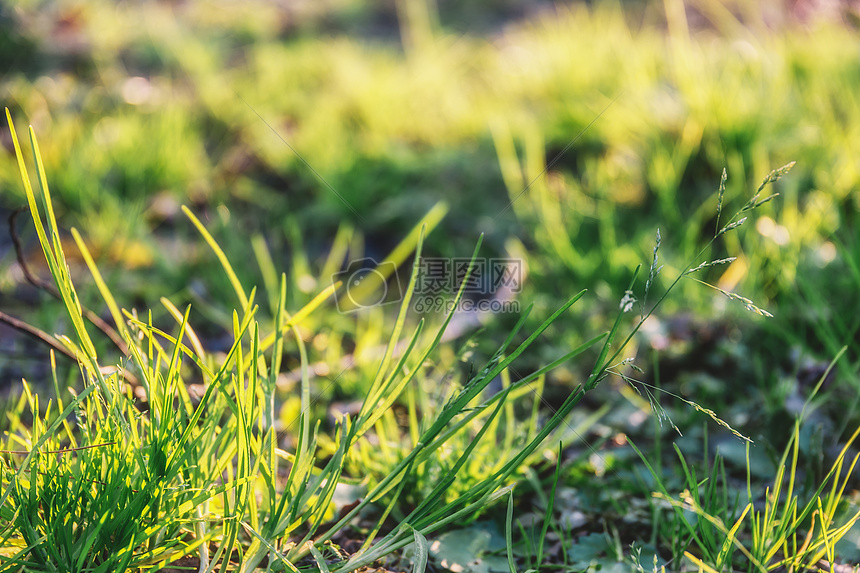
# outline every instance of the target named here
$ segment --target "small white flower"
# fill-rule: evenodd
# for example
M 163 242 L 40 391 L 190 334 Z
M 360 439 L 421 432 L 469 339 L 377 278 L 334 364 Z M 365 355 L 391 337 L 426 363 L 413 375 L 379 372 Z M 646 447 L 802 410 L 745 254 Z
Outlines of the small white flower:
M 633 307 L 634 304 L 637 300 L 633 294 L 632 290 L 626 290 L 624 296 L 620 302 L 619 308 L 625 313 L 629 312 Z

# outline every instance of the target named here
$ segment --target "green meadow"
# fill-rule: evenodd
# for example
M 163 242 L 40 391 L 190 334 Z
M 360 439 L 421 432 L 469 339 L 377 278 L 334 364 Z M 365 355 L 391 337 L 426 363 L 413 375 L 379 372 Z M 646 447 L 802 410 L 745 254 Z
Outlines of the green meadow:
M 0 216 L 0 571 L 397 572 L 434 573 L 848 571 L 860 565 L 860 484 L 857 477 L 860 425 L 860 238 L 860 14 L 850 3 L 708 0 L 562 2 L 407 0 L 109 2 L 101 0 L 11 1 L 0 5 Z

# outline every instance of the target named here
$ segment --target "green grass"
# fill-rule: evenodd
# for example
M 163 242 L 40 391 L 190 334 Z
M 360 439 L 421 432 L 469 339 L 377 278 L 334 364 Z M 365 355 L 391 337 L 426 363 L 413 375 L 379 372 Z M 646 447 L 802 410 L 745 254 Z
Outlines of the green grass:
M 492 45 L 478 36 L 451 37 L 438 28 L 432 44 L 406 57 L 381 40 L 364 42 L 347 37 L 278 37 L 269 10 L 250 11 L 227 27 L 226 5 L 207 13 L 202 7 L 173 15 L 159 5 L 108 10 L 96 4 L 81 12 L 81 34 L 94 44 L 82 57 L 106 85 L 95 91 L 92 77 L 63 75 L 39 82 L 15 72 L 3 84 L 7 94 L 45 135 L 47 168 L 56 174 L 58 202 L 89 228 L 92 242 L 103 250 L 117 235 L 136 240 L 151 259 L 159 257 L 142 222 L 123 213 L 149 212 L 149 227 L 163 224 L 164 215 L 150 206 L 156 191 L 181 202 L 227 206 L 236 217 L 263 204 L 270 211 L 268 239 L 286 247 L 279 235 L 286 214 L 300 211 L 312 221 L 305 241 L 315 242 L 333 234 L 342 218 L 359 225 L 370 235 L 395 231 L 402 235 L 432 204 L 446 199 L 453 208 L 445 227 L 454 230 L 473 223 L 467 214 L 478 211 L 491 218 L 508 204 L 494 157 L 506 130 L 525 148 L 527 182 L 614 98 L 619 97 L 585 133 L 575 149 L 553 166 L 551 177 L 516 202 L 512 214 L 479 223 L 495 250 L 502 251 L 511 226 L 523 237 L 537 232 L 533 279 L 551 283 L 560 276 L 591 286 L 601 280 L 623 285 L 625 268 L 640 258 L 655 225 L 684 228 L 686 235 L 676 248 L 691 257 L 712 211 L 700 208 L 714 191 L 702 185 L 727 166 L 734 175 L 733 194 L 754 183 L 773 165 L 802 157 L 799 174 L 772 216 L 788 230 L 789 243 L 781 249 L 765 238 L 753 249 L 754 232 L 744 239 L 754 257 L 768 250 L 768 260 L 784 258 L 787 264 L 747 264 L 760 269 L 749 285 L 771 299 L 788 289 L 794 280 L 791 263 L 803 247 L 817 248 L 838 225 L 839 212 L 828 206 L 848 202 L 858 177 L 852 163 L 855 117 L 850 35 L 837 28 L 816 34 L 793 30 L 770 32 L 717 19 L 717 31 L 689 31 L 676 21 L 669 38 L 657 27 L 629 23 L 620 8 L 608 2 L 589 10 L 571 7 L 518 26 Z M 608 270 L 597 275 L 594 258 L 539 237 L 560 222 L 581 251 L 592 245 L 612 254 Z M 468 243 L 440 238 L 432 239 L 433 248 L 450 257 L 469 248 Z M 0 166 L 4 186 L 14 190 L 14 165 L 6 159 Z M 292 148 L 361 215 L 361 220 L 293 153 Z M 509 175 L 510 153 L 504 153 L 502 174 L 509 185 L 519 182 Z M 557 222 L 544 220 L 555 202 L 565 210 Z M 64 71 L 63 64 L 47 59 L 48 71 Z M 140 75 L 150 78 L 142 87 L 131 79 Z M 104 29 L 128 30 L 126 34 L 97 32 Z M 254 268 L 239 268 L 250 280 Z M 290 143 L 287 147 L 266 123 Z M 558 256 L 565 265 L 549 265 Z
M 120 571 L 164 566 L 194 553 L 201 570 L 252 571 L 259 566 L 296 571 L 309 558 L 322 570 L 353 571 L 413 543 L 416 568 L 426 566 L 429 534 L 492 509 L 495 502 L 509 496 L 506 536 L 508 563 L 515 572 L 511 487 L 526 476 L 541 487 L 533 471 L 548 438 L 561 439 L 541 533 L 524 557 L 527 567 L 540 569 L 560 474 L 562 446 L 580 433 L 564 421 L 584 397 L 613 373 L 638 390 L 643 385 L 623 372 L 633 358 L 621 360 L 629 342 L 675 286 L 695 272 L 725 261 L 698 262 L 716 240 L 737 230 L 753 212 L 775 196 L 765 193 L 793 164 L 772 172 L 733 217 L 719 221 L 726 179 L 721 182 L 715 236 L 652 304 L 644 302 L 661 269 L 659 232 L 644 288 L 635 271 L 612 328 L 535 372 L 512 382 L 509 368 L 549 326 L 583 297 L 584 291 L 569 300 L 520 343 L 514 344 L 531 310 L 530 306 L 479 373 L 433 398 L 424 389 L 441 371 L 424 368 L 437 352 L 451 313 L 434 336 L 423 336 L 424 319 L 407 335 L 404 330 L 419 267 L 425 224 L 418 235 L 412 276 L 383 354 L 357 414 L 338 419 L 325 455 L 318 448 L 320 421 L 312 415 L 307 350 L 299 327 L 340 285 L 331 286 L 294 314 L 286 310 L 287 275 L 283 275 L 271 326 L 257 320 L 256 290 L 246 291 L 217 243 L 190 210 L 184 210 L 219 260 L 239 302 L 232 315 L 234 344 L 220 357 L 206 352 L 189 321 L 190 305 L 183 313 L 163 298 L 177 325 L 166 330 L 154 326 L 151 316 L 119 309 L 77 230 L 71 231 L 129 353 L 118 372 L 107 374 L 90 337 L 65 258 L 42 159 L 32 128 L 29 134 L 40 191 L 35 193 L 7 110 L 26 195 L 42 248 L 75 332 L 59 339 L 79 360 L 84 390 L 67 396 L 54 377 L 56 397 L 44 408 L 25 382 L 25 396 L 13 410 L 7 442 L 2 506 L 4 565 L 8 570 Z M 695 564 L 715 572 L 736 561 L 737 550 L 748 558 L 750 570 L 767 570 L 771 563 L 814 566 L 823 557 L 833 563 L 834 547 L 860 514 L 845 523 L 834 521 L 847 483 L 842 471 L 850 439 L 808 503 L 800 508 L 794 491 L 801 413 L 763 513 L 754 509 L 751 518 L 752 549 L 738 540 L 738 532 L 754 501 L 747 472 L 748 505 L 731 528 L 723 524 L 739 507 L 729 505 L 724 463 L 718 457 L 708 480 L 701 482 L 678 449 L 687 489 L 675 502 L 658 473 L 634 446 L 659 484 L 659 496 L 676 508 L 673 530 L 688 529 L 670 542 Z M 589 377 L 541 424 L 535 416 L 519 423 L 512 405 L 534 390 L 529 384 L 597 343 L 601 347 Z M 274 398 L 285 346 L 293 341 L 301 359 L 300 411 L 293 448 L 281 449 L 276 428 Z M 357 553 L 325 557 L 326 544 L 372 503 L 381 508 Z M 333 497 L 347 468 L 367 475 L 365 495 L 332 525 Z M 402 437 L 390 407 L 407 392 L 408 431 Z M 641 315 L 626 335 L 622 331 L 624 319 L 636 304 L 642 298 Z M 748 441 L 710 410 L 686 399 L 685 403 Z M 769 315 L 743 296 L 720 291 L 755 313 Z M 789 450 L 791 463 L 784 509 L 778 509 Z M 502 374 L 502 391 L 482 397 L 484 388 Z M 691 525 L 681 510 L 686 507 L 702 519 Z M 201 379 L 203 393 L 192 396 L 191 380 Z M 645 389 L 653 408 L 664 415 L 650 390 Z M 33 421 L 28 427 L 19 422 L 26 411 Z M 387 534 L 380 531 L 391 520 Z
M 455 392 L 424 428 L 417 428 L 412 447 L 355 508 L 322 535 L 314 535 L 329 516 L 331 500 L 352 445 L 374 426 L 381 436 L 379 422 L 439 344 L 445 325 L 420 353 L 416 348 L 424 321 L 419 322 L 405 353 L 395 360 L 394 351 L 402 332 L 418 267 L 422 230 L 412 279 L 377 372 L 356 418 L 343 417 L 334 434 L 334 452 L 323 465 L 316 462 L 317 423 L 311 424 L 306 348 L 297 327 L 334 289 L 330 287 L 310 306 L 291 315 L 285 310 L 286 277 L 282 278 L 273 334 L 263 335 L 256 319 L 255 291 L 246 294 L 225 257 L 204 227 L 199 228 L 219 258 L 242 306 L 233 313 L 234 344 L 221 362 L 208 356 L 188 322 L 190 307 L 182 315 L 171 305 L 179 326 L 175 337 L 119 308 L 100 276 L 78 232 L 72 231 L 130 352 L 130 365 L 143 391 L 148 410 L 141 414 L 119 375 L 105 376 L 86 328 L 65 261 L 39 150 L 31 129 L 32 152 L 36 160 L 42 208 L 38 206 L 13 127 L 12 135 L 40 241 L 76 332 L 76 341 L 63 339 L 81 362 L 85 389 L 55 418 L 50 402 L 43 415 L 36 396 L 27 401 L 35 425 L 9 440 L 33 446 L 19 464 L 9 461 L 4 509 L 11 528 L 5 542 L 20 549 L 9 558 L 8 565 L 47 569 L 116 571 L 168 563 L 198 550 L 203 569 L 209 561 L 228 571 L 235 547 L 241 570 L 252 570 L 267 556 L 294 571 L 294 562 L 309 554 L 322 559 L 311 540 L 322 545 L 364 507 L 394 489 L 395 493 L 373 533 L 367 537 L 367 547 L 416 467 L 445 467 L 445 473 L 405 519 L 370 550 L 340 565 L 337 570 L 349 571 L 373 561 L 452 520 L 470 516 L 498 497 L 505 481 L 562 421 L 580 394 L 519 449 L 509 448 L 509 457 L 452 499 L 445 498 L 459 471 L 486 431 L 499 429 L 493 423 L 514 386 L 466 412 L 487 384 L 508 367 L 556 318 L 583 295 L 573 298 L 514 350 L 508 351 L 523 320 L 485 368 Z M 275 428 L 273 397 L 286 334 L 293 333 L 302 360 L 301 413 L 295 452 L 279 450 Z M 206 391 L 194 404 L 181 369 L 185 356 L 202 375 Z M 456 442 L 466 447 L 452 464 L 433 453 L 474 427 L 475 436 Z M 492 413 L 475 427 L 476 414 L 492 406 Z M 278 471 L 281 457 L 291 465 L 286 477 Z M 77 411 L 78 423 L 72 426 L 65 418 Z M 44 459 L 43 453 L 76 455 Z M 301 542 L 285 542 L 289 535 L 301 535 Z M 516 382 L 520 387 L 544 372 Z M 274 352 L 268 362 L 264 352 L 273 345 Z M 209 541 L 218 542 L 210 557 Z
M 285 20 L 268 4 L 240 10 L 227 3 L 53 6 L 47 12 L 21 1 L 0 27 L 12 29 L 10 67 L 0 84 L 15 117 L 28 118 L 43 139 L 42 149 L 22 150 L 38 167 L 39 192 L 27 192 L 15 154 L 0 154 L 0 209 L 27 203 L 36 228 L 17 221 L 30 267 L 56 283 L 61 301 L 27 293 L 9 250 L 0 255 L 0 311 L 20 315 L 77 360 L 46 358 L 42 345 L 12 344 L 32 359 L 25 387 L 4 403 L 4 442 L 4 453 L 3 567 L 66 570 L 154 568 L 187 554 L 225 571 L 236 565 L 347 571 L 386 555 L 391 568 L 461 565 L 474 571 L 609 568 L 715 570 L 801 569 L 827 559 L 860 562 L 852 524 L 858 505 L 850 450 L 860 393 L 853 298 L 860 281 L 856 232 L 856 38 L 845 25 L 773 26 L 743 4 L 701 2 L 688 23 L 679 0 L 638 7 L 611 2 L 565 7 L 491 30 L 451 20 L 463 8 L 406 0 L 393 9 L 352 1 Z M 482 231 L 481 256 L 520 257 L 528 269 L 521 315 L 499 315 L 465 340 L 439 339 L 445 316 L 404 314 L 410 303 L 337 313 L 330 278 L 347 261 L 367 256 L 395 265 L 405 286 L 414 252 L 453 257 L 470 252 Z M 798 163 L 768 203 L 749 202 L 749 193 L 772 168 L 796 157 Z M 63 22 L 83 48 L 61 56 L 52 52 L 41 22 Z M 134 351 L 121 352 L 84 317 L 87 307 L 101 313 Z M 0 359 L 3 380 L 22 377 L 11 353 Z M 361 555 L 336 548 L 344 539 L 369 544 Z M 346 496 L 364 500 L 339 522 Z M 753 218 L 721 234 L 745 208 Z M 464 551 L 457 537 L 475 534 L 476 543 Z M 556 316 L 583 287 L 590 293 Z M 755 441 L 748 452 L 734 431 Z M 839 356 L 829 377 L 820 373 Z

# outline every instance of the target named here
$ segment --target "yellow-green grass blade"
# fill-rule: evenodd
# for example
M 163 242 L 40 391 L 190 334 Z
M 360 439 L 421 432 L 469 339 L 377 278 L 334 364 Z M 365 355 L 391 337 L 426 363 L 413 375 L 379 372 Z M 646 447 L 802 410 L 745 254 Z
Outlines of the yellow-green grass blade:
M 298 325 L 328 299 L 332 296 L 335 291 L 341 286 L 342 282 L 337 282 L 324 289 L 300 310 L 289 317 L 287 321 L 282 324 L 280 331 L 281 335 L 286 334 L 289 329 Z M 260 351 L 265 351 L 274 344 L 277 338 L 274 332 L 261 339 Z M 245 360 L 249 359 L 248 355 Z
M 737 533 L 741 526 L 747 514 L 753 506 L 750 502 L 745 507 L 740 516 L 726 535 L 725 539 L 717 557 L 717 564 L 720 569 L 724 566 L 722 565 L 731 564 L 727 561 L 730 555 L 731 548 L 736 542 Z
M 384 381 L 393 355 L 394 349 L 399 340 L 407 315 L 419 272 L 421 252 L 424 238 L 425 227 L 422 225 L 419 232 L 417 243 L 415 247 L 415 259 L 409 283 L 400 306 L 400 310 L 391 333 L 382 359 L 378 368 L 376 376 L 371 384 L 367 399 L 363 403 L 357 419 L 361 420 L 370 414 L 366 409 L 374 407 L 385 389 Z M 367 429 L 363 423 L 356 423 L 360 434 Z
M 432 231 L 441 221 L 447 213 L 448 207 L 445 203 L 441 202 L 435 205 L 412 229 L 406 236 L 377 267 L 377 272 L 371 274 L 357 288 L 351 289 L 349 299 L 359 302 L 366 300 L 368 296 L 381 286 L 382 282 L 386 280 L 396 268 L 399 268 L 409 255 L 414 251 L 419 250 L 425 234 Z M 355 307 L 351 302 L 345 301 L 345 310 L 351 310 Z M 416 252 L 416 265 L 419 256 Z
M 50 241 L 46 232 L 31 184 L 21 148 L 19 143 L 10 112 L 7 107 L 6 113 L 21 176 L 30 210 L 36 229 L 38 238 L 43 250 L 51 273 L 59 290 L 83 349 L 87 367 L 94 372 L 98 370 L 95 349 L 84 325 L 79 301 L 69 276 L 56 228 L 42 161 L 34 131 L 30 128 L 29 133 L 44 203 L 48 210 L 47 214 L 51 236 Z
M 185 329 L 185 334 L 188 338 L 194 351 L 193 354 L 200 358 L 204 363 L 207 354 L 200 340 L 192 326 L 186 322 Z M 181 323 L 183 319 L 183 315 L 175 305 L 170 300 L 165 297 L 160 297 L 160 301 L 177 323 Z M 185 348 L 184 352 L 188 351 Z
M 132 341 L 124 320 L 117 304 L 95 263 L 90 252 L 77 229 L 72 228 L 71 232 L 81 254 L 92 276 L 101 295 L 108 307 L 117 329 L 127 344 L 131 344 Z
M 248 298 L 239 280 L 225 254 L 213 237 L 192 211 L 183 205 L 182 210 L 189 219 L 195 226 L 215 254 L 228 277 L 238 298 L 243 311 L 247 311 L 249 302 Z
M 147 336 L 157 335 L 165 340 L 169 343 L 179 347 L 183 353 L 195 363 L 203 374 L 211 381 L 217 376 L 204 362 L 194 349 L 188 347 L 174 336 L 150 324 L 141 321 L 135 318 L 131 314 L 126 314 L 130 324 L 138 327 L 142 330 L 146 332 Z M 144 361 L 142 356 L 140 356 L 141 364 L 146 364 L 151 361 Z M 133 349 L 133 354 L 136 354 Z

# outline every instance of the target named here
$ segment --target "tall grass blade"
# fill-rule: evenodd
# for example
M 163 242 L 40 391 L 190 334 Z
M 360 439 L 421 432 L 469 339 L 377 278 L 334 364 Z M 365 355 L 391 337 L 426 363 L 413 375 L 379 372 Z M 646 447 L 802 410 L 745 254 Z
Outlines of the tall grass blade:
M 513 554 L 512 528 L 513 516 L 513 491 L 511 491 L 508 498 L 505 526 L 505 532 L 506 552 L 509 570 L 509 573 L 517 573 L 516 566 Z
M 181 209 L 198 230 L 201 235 L 210 247 L 218 259 L 230 282 L 236 294 L 243 311 L 247 312 L 248 308 L 248 297 L 246 293 L 225 254 L 213 237 L 192 211 L 187 207 L 183 205 Z

